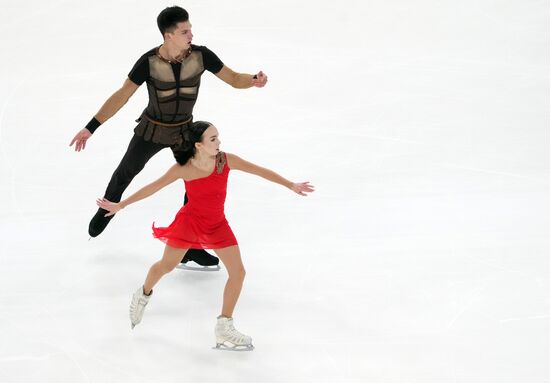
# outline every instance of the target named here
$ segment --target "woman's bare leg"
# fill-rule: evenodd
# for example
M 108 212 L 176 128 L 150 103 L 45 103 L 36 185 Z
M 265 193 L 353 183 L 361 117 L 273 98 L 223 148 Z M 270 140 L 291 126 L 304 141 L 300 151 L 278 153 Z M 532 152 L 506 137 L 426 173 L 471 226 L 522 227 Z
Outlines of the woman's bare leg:
M 223 303 L 221 315 L 228 318 L 231 318 L 241 291 L 246 272 L 241 257 L 239 246 L 232 246 L 227 248 L 217 249 L 214 250 L 225 266 L 228 272 L 229 277 L 225 286 L 223 297 Z
M 163 255 L 162 259 L 151 266 L 147 275 L 143 288 L 145 294 L 149 295 L 156 284 L 164 275 L 172 271 L 180 262 L 188 249 L 184 249 L 176 248 L 166 245 Z

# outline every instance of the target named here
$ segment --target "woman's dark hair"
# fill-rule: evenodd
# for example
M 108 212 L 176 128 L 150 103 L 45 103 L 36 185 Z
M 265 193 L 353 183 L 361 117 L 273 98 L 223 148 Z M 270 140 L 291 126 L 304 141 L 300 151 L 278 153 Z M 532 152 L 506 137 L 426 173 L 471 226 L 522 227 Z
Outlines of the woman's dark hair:
M 161 11 L 157 18 L 157 24 L 160 31 L 163 36 L 167 32 L 172 32 L 177 27 L 177 23 L 181 22 L 185 22 L 189 20 L 189 16 L 188 12 L 184 9 L 178 6 L 171 6 L 173 7 L 168 7 Z
M 181 144 L 174 150 L 174 156 L 176 160 L 180 165 L 184 165 L 195 155 L 196 151 L 195 144 L 202 141 L 202 137 L 207 128 L 213 124 L 206 121 L 194 121 L 183 133 L 183 140 Z

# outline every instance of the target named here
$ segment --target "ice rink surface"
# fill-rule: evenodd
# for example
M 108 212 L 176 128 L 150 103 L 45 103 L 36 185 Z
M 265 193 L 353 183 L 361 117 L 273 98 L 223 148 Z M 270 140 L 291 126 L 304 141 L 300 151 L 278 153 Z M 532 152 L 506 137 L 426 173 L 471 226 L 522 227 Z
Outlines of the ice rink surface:
M 158 12 L 173 2 L 149 1 L 2 1 L 0 88 L 0 282 L 0 383 L 169 382 L 270 382 L 550 383 L 550 153 L 550 2 L 529 0 L 425 1 L 189 1 L 176 3 L 190 12 L 195 44 L 208 46 L 234 71 L 251 73 L 263 70 L 270 78 L 264 89 L 235 90 L 206 72 L 193 116 L 213 122 L 221 132 L 222 149 L 275 170 L 293 181 L 311 181 L 318 190 L 306 199 L 246 173 L 231 172 L 225 213 L 240 243 L 248 276 L 235 313 L 236 328 L 252 336 L 256 349 L 248 353 L 213 351 L 215 318 L 219 313 L 226 272 L 204 273 L 175 270 L 159 283 L 141 324 L 131 331 L 127 312 L 132 292 L 142 283 L 148 267 L 160 257 L 164 245 L 151 237 L 151 223 L 168 224 L 183 202 L 183 183 L 177 183 L 118 214 L 101 236 L 88 242 L 87 225 L 112 173 L 124 153 L 137 119 L 148 99 L 143 85 L 125 107 L 94 134 L 84 152 L 76 153 L 67 144 L 123 82 L 138 57 L 162 41 L 155 23 Z M 170 150 L 164 150 L 136 177 L 125 196 L 158 177 L 174 162 Z

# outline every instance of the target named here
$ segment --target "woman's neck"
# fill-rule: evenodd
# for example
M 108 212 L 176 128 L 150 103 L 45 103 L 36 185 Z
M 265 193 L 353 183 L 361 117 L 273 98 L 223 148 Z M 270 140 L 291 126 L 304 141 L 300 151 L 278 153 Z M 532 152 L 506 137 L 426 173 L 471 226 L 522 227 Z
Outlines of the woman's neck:
M 217 156 L 213 156 L 206 154 L 197 153 L 196 155 L 191 158 L 191 162 L 194 166 L 202 169 L 206 169 L 210 168 L 215 161 Z

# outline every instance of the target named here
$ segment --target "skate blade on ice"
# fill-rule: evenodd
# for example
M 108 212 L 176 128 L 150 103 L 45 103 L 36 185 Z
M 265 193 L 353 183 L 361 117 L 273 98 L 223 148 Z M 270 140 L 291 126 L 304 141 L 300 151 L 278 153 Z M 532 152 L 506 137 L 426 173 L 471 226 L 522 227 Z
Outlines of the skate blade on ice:
M 193 271 L 203 271 L 207 272 L 214 271 L 219 271 L 221 268 L 219 264 L 214 266 L 200 266 L 202 265 L 194 266 L 189 266 L 186 264 L 181 263 L 176 266 L 177 270 L 178 269 Z
M 212 348 L 216 350 L 229 351 L 240 351 L 238 352 L 245 351 L 250 351 L 254 350 L 254 346 L 252 344 L 248 345 L 232 345 L 234 344 L 227 345 L 224 343 L 217 343 L 215 347 Z

